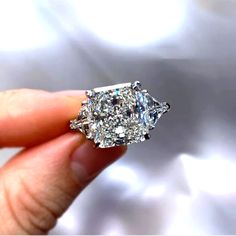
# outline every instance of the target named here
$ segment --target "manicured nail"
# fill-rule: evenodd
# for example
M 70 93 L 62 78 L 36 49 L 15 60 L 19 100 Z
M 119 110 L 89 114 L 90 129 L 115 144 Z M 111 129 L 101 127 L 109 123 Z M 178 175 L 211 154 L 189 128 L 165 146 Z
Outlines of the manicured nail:
M 85 91 L 81 90 L 62 90 L 64 91 L 58 91 L 53 93 L 55 94 L 69 96 L 81 96 L 85 95 Z

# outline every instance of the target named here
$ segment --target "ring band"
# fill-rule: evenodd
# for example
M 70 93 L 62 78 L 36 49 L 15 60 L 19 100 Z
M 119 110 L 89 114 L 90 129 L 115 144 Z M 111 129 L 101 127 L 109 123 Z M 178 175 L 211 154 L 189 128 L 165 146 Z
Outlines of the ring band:
M 85 134 L 87 139 L 94 141 L 96 147 L 105 148 L 141 142 L 151 138 L 150 137 L 149 131 L 154 128 L 159 118 L 170 109 L 170 105 L 165 102 L 160 102 L 153 98 L 147 91 L 141 89 L 141 85 L 139 81 L 136 81 L 132 83 L 124 83 L 111 86 L 95 88 L 91 90 L 86 91 L 87 100 L 82 102 L 82 106 L 77 118 L 70 121 L 70 128 L 81 132 Z

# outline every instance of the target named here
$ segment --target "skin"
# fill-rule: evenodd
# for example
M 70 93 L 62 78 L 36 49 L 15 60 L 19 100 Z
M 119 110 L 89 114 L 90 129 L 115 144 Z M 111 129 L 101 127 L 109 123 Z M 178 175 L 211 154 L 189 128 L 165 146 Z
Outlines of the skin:
M 0 92 L 0 147 L 22 147 L 21 151 L 11 158 L 0 170 L 0 221 L 5 223 L 0 225 L 0 234 L 45 234 L 55 226 L 57 220 L 67 209 L 73 201 L 79 194 L 101 171 L 119 158 L 126 150 L 126 146 L 103 149 L 94 149 L 92 142 L 85 139 L 84 135 L 78 132 L 71 132 L 68 127 L 68 121 L 76 116 L 80 108 L 81 101 L 85 99 L 84 91 L 67 91 L 52 93 L 38 90 L 20 89 Z

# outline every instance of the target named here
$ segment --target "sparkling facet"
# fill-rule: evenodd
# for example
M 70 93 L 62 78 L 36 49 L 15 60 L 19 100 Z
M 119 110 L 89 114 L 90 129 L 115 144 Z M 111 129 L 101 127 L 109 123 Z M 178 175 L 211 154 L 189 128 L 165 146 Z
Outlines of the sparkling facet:
M 153 98 L 146 91 L 142 91 L 132 86 L 131 82 L 125 84 L 120 84 L 116 86 L 112 86 L 100 88 L 95 88 L 93 91 L 93 96 L 88 96 L 88 101 L 82 106 L 79 117 L 79 121 L 72 123 L 73 128 L 77 127 L 81 131 L 86 134 L 87 138 L 92 139 L 99 147 L 103 148 L 139 142 L 146 140 L 149 136 L 149 130 L 153 128 L 162 114 L 167 111 L 167 107 L 166 103 L 161 104 L 157 104 Z

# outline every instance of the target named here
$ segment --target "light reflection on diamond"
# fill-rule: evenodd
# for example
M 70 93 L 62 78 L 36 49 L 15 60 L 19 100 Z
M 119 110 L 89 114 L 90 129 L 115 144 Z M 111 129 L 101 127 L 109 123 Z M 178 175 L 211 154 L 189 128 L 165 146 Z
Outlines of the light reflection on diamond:
M 148 138 L 149 130 L 153 128 L 157 121 L 166 110 L 144 90 L 138 90 L 133 87 L 131 83 L 126 83 L 107 87 L 99 88 L 90 91 L 89 95 L 88 102 L 83 105 L 80 112 L 78 129 L 86 134 L 87 138 L 94 140 L 96 145 L 102 148 L 141 142 Z

